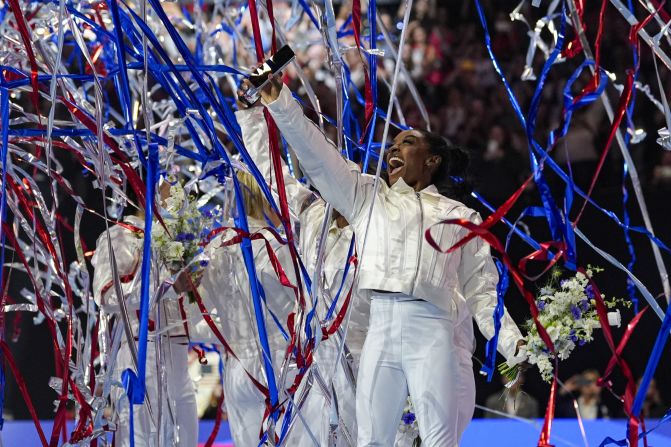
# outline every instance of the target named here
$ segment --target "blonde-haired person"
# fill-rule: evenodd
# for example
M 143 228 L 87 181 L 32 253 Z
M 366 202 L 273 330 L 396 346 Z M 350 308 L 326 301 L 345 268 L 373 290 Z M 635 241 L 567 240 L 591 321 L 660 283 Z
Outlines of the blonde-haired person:
M 360 355 L 368 324 L 368 301 L 354 298 L 350 301 L 355 304 L 351 311 L 346 343 L 348 355 L 345 360 L 337 356 L 340 347 L 339 338 L 335 335 L 318 345 L 314 368 L 319 368 L 319 378 L 313 375 L 306 378 L 296 393 L 295 401 L 302 405 L 287 442 L 293 446 L 314 446 L 315 437 L 321 445 L 329 445 L 329 435 L 336 435 L 338 446 L 352 445 L 356 440 L 355 395 L 355 381 Z M 339 312 L 351 287 L 355 268 L 350 266 L 349 273 L 345 276 L 345 268 L 349 260 L 348 255 L 354 231 L 346 220 L 336 212 L 328 227 L 322 267 L 322 290 L 318 291 L 317 317 L 323 318 L 337 294 L 341 290 L 335 312 Z M 323 222 L 325 218 L 326 204 L 322 199 L 295 179 L 282 161 L 282 174 L 285 184 L 289 209 L 296 224 L 300 254 L 309 274 L 313 275 L 317 266 L 317 250 Z M 239 102 L 236 117 L 241 128 L 244 145 L 268 184 L 277 185 L 271 175 L 271 166 L 268 147 L 269 135 L 261 106 L 248 107 Z M 328 389 L 329 383 L 320 382 L 320 378 L 333 383 L 332 389 Z
M 261 302 L 261 313 L 266 330 L 270 351 L 266 352 L 261 347 L 249 276 L 236 230 L 230 228 L 217 235 L 206 247 L 209 262 L 199 286 L 198 291 L 217 329 L 232 349 L 234 355 L 220 349 L 225 358 L 224 371 L 224 398 L 231 433 L 235 446 L 255 446 L 259 444 L 261 434 L 268 428 L 263 423 L 266 410 L 266 398 L 253 382 L 252 377 L 259 383 L 267 387 L 266 372 L 263 361 L 267 358 L 271 363 L 279 390 L 284 386 L 280 382 L 280 370 L 288 343 L 286 338 L 287 318 L 294 309 L 296 301 L 294 292 L 290 287 L 283 285 L 274 269 L 266 243 L 262 238 L 251 241 L 255 271 L 265 297 Z M 239 170 L 237 173 L 250 232 L 265 237 L 291 283 L 295 285 L 295 278 L 290 268 L 291 259 L 288 247 L 277 241 L 271 232 L 264 228 L 268 226 L 267 218 L 276 227 L 279 223 L 278 218 L 264 198 L 260 189 L 251 175 Z M 192 340 L 221 344 L 221 340 L 216 336 L 195 305 L 188 308 Z M 226 223 L 233 227 L 231 220 Z

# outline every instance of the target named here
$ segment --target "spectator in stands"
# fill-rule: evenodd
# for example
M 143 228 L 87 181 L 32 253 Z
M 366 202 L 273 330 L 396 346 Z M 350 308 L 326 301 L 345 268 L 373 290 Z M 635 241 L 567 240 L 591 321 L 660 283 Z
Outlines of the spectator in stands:
M 485 199 L 496 205 L 500 205 L 516 191 L 523 181 L 523 177 L 525 173 L 526 159 L 513 149 L 508 132 L 501 126 L 495 125 L 490 128 L 484 152 L 475 164 L 475 171 L 482 183 L 477 188 L 478 192 L 482 194 Z
M 651 380 L 642 409 L 643 418 L 658 419 L 664 416 L 669 409 L 663 401 L 655 379 Z M 640 378 L 637 384 L 637 390 L 641 384 L 641 380 Z
M 654 168 L 653 175 L 653 184 L 656 186 L 662 186 L 668 188 L 671 184 L 671 152 L 663 152 L 661 158 L 660 163 Z
M 517 383 L 508 390 L 499 391 L 489 396 L 486 401 L 486 407 L 501 413 L 496 413 L 489 411 L 485 411 L 484 418 L 501 418 L 506 417 L 502 413 L 523 418 L 533 419 L 539 417 L 539 406 L 537 400 L 521 390 L 524 383 L 524 376 L 522 373 Z M 501 376 L 503 385 L 509 384 L 509 379 L 505 376 Z
M 559 418 L 575 418 L 576 416 L 574 401 L 577 402 L 578 410 L 582 419 L 586 420 L 608 418 L 609 414 L 607 406 L 603 404 L 601 397 L 602 388 L 597 383 L 599 374 L 597 370 L 590 369 L 585 371 L 581 374 L 575 375 L 565 382 L 564 386 L 560 391 L 555 415 Z

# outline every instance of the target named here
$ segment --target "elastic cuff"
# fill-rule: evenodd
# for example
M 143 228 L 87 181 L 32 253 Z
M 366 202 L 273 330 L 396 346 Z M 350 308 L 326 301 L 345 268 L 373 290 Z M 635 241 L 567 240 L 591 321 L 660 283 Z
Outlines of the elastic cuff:
M 263 99 L 261 101 L 270 111 L 274 112 L 278 112 L 287 107 L 290 101 L 293 97 L 289 88 L 286 84 L 284 84 L 279 95 L 277 99 L 269 103 L 265 103 Z

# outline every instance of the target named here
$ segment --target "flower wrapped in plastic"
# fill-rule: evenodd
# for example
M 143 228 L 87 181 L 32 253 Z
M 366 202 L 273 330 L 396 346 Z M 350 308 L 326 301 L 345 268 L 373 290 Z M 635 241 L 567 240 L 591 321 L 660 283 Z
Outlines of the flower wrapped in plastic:
M 411 442 L 412 447 L 417 447 L 421 446 L 421 441 L 416 415 L 410 396 L 408 396 L 407 402 L 402 415 L 399 427 L 399 435 L 397 438 L 395 445 L 398 447 L 410 445 Z
M 555 360 L 566 360 L 577 346 L 582 346 L 593 340 L 594 330 L 601 327 L 599 317 L 596 309 L 595 292 L 590 282 L 593 274 L 603 270 L 592 266 L 585 273 L 578 272 L 570 278 L 560 280 L 562 274 L 560 270 L 553 270 L 549 284 L 540 289 L 536 302 L 539 312 L 539 320 L 547 332 L 555 348 L 555 353 L 551 353 L 541 338 L 533 319 L 526 320 L 525 326 L 527 330 L 525 350 L 530 364 L 537 366 L 545 382 L 552 382 Z M 622 320 L 617 305 L 629 307 L 632 303 L 618 298 L 608 299 L 602 294 L 603 301 L 609 309 L 614 309 L 608 315 L 609 325 L 619 326 Z M 504 362 L 499 365 L 499 371 L 514 382 L 519 372 L 519 365 L 511 366 Z
M 204 270 L 210 262 L 201 244 L 216 225 L 217 219 L 220 213 L 218 207 L 211 210 L 203 210 L 199 209 L 195 195 L 188 194 L 180 183 L 176 182 L 170 188 L 168 197 L 162 203 L 164 210 L 162 214 L 163 226 L 159 221 L 152 225 L 152 236 L 157 257 L 164 266 L 174 275 L 183 271 L 189 274 L 193 283 L 197 284 Z M 194 302 L 195 298 L 192 292 L 188 292 L 189 302 Z

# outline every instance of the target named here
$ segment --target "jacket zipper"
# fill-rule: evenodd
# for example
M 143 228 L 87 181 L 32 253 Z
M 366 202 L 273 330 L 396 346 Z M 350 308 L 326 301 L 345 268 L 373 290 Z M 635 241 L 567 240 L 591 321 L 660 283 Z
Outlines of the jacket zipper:
M 417 256 L 417 260 L 414 278 L 412 285 L 412 295 L 415 296 L 415 290 L 420 268 L 421 262 L 423 230 L 423 226 L 424 212 L 421 197 L 419 192 L 415 192 L 418 201 L 420 212 L 419 234 Z

